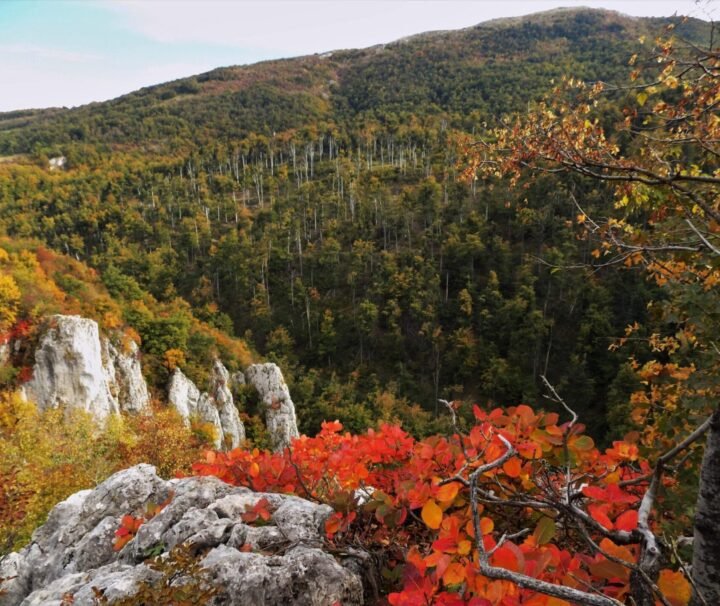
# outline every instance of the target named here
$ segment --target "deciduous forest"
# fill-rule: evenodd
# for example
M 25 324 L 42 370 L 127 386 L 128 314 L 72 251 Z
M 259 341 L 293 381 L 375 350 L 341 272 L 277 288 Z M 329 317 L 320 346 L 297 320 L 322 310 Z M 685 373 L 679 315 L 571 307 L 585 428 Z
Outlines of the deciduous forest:
M 0 115 L 0 345 L 7 348 L 0 370 L 0 556 L 23 547 L 57 502 L 139 462 L 153 463 L 161 475 L 207 475 L 263 493 L 287 493 L 333 507 L 323 526 L 325 549 L 336 557 L 361 557 L 366 604 L 472 606 L 711 606 L 720 602 L 720 446 L 719 377 L 720 185 L 720 62 L 715 25 L 698 19 L 638 19 L 603 10 L 561 10 L 449 32 L 434 32 L 379 46 L 211 71 L 78 108 L 17 111 Z M 118 416 L 100 433 L 88 414 L 38 409 L 16 392 L 30 379 L 44 321 L 54 313 L 90 317 L 127 347 L 138 346 L 155 413 Z M 286 449 L 272 452 L 257 393 L 245 385 L 234 394 L 248 437 L 240 449 L 212 450 L 212 430 L 198 421 L 184 426 L 165 405 L 164 388 L 177 368 L 201 386 L 217 358 L 233 373 L 258 360 L 280 366 L 295 402 L 300 436 Z M 145 595 L 120 604 L 216 603 L 209 579 L 182 554 L 170 552 L 169 561 L 192 578 L 196 601 L 174 585 L 144 587 Z M 114 551 L 124 554 L 140 530 L 168 504 L 127 512 L 114 535 Z M 269 524 L 275 506 L 265 498 L 241 515 L 247 526 Z

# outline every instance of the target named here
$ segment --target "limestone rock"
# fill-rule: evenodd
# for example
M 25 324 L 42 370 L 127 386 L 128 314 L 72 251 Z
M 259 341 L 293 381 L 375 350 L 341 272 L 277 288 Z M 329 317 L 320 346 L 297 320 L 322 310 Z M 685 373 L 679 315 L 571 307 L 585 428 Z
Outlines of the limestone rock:
M 203 422 L 213 425 L 215 432 L 215 448 L 220 448 L 227 445 L 233 448 L 238 446 L 245 437 L 245 431 L 229 388 L 229 373 L 220 361 L 215 361 L 209 387 L 209 392 L 201 392 L 189 378 L 185 376 L 180 369 L 176 368 L 171 378 L 168 388 L 168 403 L 175 408 L 184 420 L 188 424 L 194 416 Z
M 196 418 L 201 421 L 212 425 L 215 432 L 214 448 L 221 448 L 223 441 L 223 433 L 219 415 L 217 409 L 213 406 L 207 393 L 202 393 L 195 385 L 180 369 L 176 368 L 170 380 L 168 387 L 168 403 L 175 408 L 185 422 L 189 426 L 191 418 Z
M 65 168 L 68 159 L 64 156 L 58 156 L 48 159 L 48 166 L 50 170 L 57 170 Z
M 168 386 L 168 403 L 173 406 L 184 420 L 189 421 L 190 415 L 196 411 L 198 402 L 200 397 L 200 391 L 190 379 L 177 367 L 171 377 Z
M 213 478 L 186 478 L 167 481 L 160 479 L 150 465 L 139 465 L 116 474 L 94 489 L 77 493 L 53 509 L 46 524 L 37 530 L 27 547 L 0 560 L 0 595 L 2 606 L 60 605 L 64 597 L 71 595 L 76 606 L 89 606 L 96 603 L 93 587 L 102 592 L 110 604 L 119 599 L 135 595 L 143 584 L 152 584 L 161 574 L 147 566 L 148 553 L 160 550 L 166 555 L 173 546 L 183 544 L 200 555 L 204 580 L 219 591 L 209 604 L 237 606 L 287 605 L 328 606 L 339 602 L 346 606 L 363 605 L 363 590 L 360 575 L 322 550 L 323 524 L 332 509 L 288 495 L 254 493 L 247 488 L 233 487 Z M 163 502 L 169 498 L 169 504 L 153 518 L 142 525 L 135 538 L 118 553 L 112 549 L 113 534 L 124 514 L 142 512 L 147 504 Z M 243 523 L 242 514 L 262 498 L 269 500 L 272 517 L 267 526 L 258 527 Z
M 235 405 L 231 389 L 232 380 L 228 371 L 220 361 L 216 360 L 213 367 L 213 371 L 210 383 L 210 393 L 217 407 L 224 436 L 225 442 L 232 448 L 239 446 L 241 442 L 245 440 L 245 429 L 243 424 L 240 419 L 238 411 Z
M 11 346 L 9 341 L 4 341 L 0 338 L 0 366 L 6 365 L 10 360 Z
M 48 327 L 42 335 L 36 351 L 32 379 L 23 386 L 22 392 L 27 399 L 34 401 L 42 409 L 64 406 L 85 410 L 101 421 L 111 414 L 124 410 L 134 412 L 145 410 L 149 404 L 149 397 L 146 383 L 142 375 L 137 347 L 133 342 L 129 354 L 121 353 L 106 337 L 101 337 L 96 321 L 78 316 L 55 315 L 48 318 Z
M 76 316 L 55 315 L 49 318 L 49 327 L 42 336 L 35 352 L 35 364 L 33 370 L 33 378 L 24 387 L 24 392 L 27 398 L 36 402 L 42 410 L 64 405 L 70 408 L 79 408 L 91 413 L 101 421 L 119 410 L 119 405 L 110 392 L 103 364 L 98 325 L 92 320 Z
M 121 410 L 136 413 L 142 412 L 148 409 L 150 401 L 147 385 L 142 374 L 138 346 L 131 340 L 129 344 L 129 350 L 126 354 L 118 350 L 108 339 L 104 338 L 102 342 L 105 362 L 105 369 L 109 387 L 112 395 L 117 401 Z
M 294 405 L 280 369 L 275 363 L 253 364 L 245 370 L 245 378 L 258 392 L 262 400 L 265 411 L 266 426 L 271 438 L 273 450 L 281 450 L 290 445 L 292 439 L 299 436 Z

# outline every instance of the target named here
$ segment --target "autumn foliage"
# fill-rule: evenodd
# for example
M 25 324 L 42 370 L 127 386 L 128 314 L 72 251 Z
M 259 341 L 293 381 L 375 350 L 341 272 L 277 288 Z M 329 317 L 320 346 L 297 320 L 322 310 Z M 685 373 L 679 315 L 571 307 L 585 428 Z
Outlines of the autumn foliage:
M 154 414 L 113 418 L 102 432 L 96 423 L 85 411 L 67 411 L 59 409 L 39 411 L 35 405 L 24 401 L 16 395 L 0 393 L 0 555 L 25 545 L 33 532 L 45 519 L 52 507 L 76 491 L 92 487 L 117 471 L 142 462 L 152 463 L 164 477 L 190 471 L 191 464 L 208 445 L 201 441 L 173 410 L 155 409 Z
M 562 606 L 570 603 L 520 588 L 514 583 L 484 577 L 478 567 L 478 530 L 492 565 L 553 583 L 613 597 L 623 602 L 628 597 L 631 567 L 637 558 L 637 507 L 646 488 L 650 464 L 640 456 L 637 444 L 620 440 L 601 452 L 579 424 L 561 423 L 556 413 L 536 412 L 526 405 L 487 412 L 474 406 L 474 424 L 465 432 L 416 440 L 397 426 L 385 425 L 361 435 L 344 434 L 340 422 L 326 422 L 317 437 L 300 437 L 283 453 L 246 449 L 207 453 L 205 460 L 192 466 L 195 474 L 216 476 L 229 483 L 263 491 L 289 493 L 329 504 L 336 510 L 324 526 L 331 551 L 349 544 L 374 552 L 383 563 L 381 571 L 389 603 L 395 606 L 419 606 L 429 604 L 487 606 Z M 667 568 L 660 573 L 660 584 L 671 606 L 683 606 L 689 598 L 689 586 L 682 574 Z M 518 453 L 479 477 L 479 517 L 474 521 L 467 480 L 474 469 L 498 461 L 507 451 L 504 438 Z M 575 516 L 566 515 L 571 507 L 587 514 L 581 529 Z M 536 507 L 517 507 L 515 501 L 534 501 Z

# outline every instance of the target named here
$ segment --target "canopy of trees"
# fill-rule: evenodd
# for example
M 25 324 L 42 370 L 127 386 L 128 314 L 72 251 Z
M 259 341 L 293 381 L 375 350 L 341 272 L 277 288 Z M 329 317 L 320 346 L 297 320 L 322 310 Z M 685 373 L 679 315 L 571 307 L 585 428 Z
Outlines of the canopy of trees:
M 0 232 L 8 238 L 0 262 L 13 269 L 0 279 L 0 331 L 26 330 L 49 305 L 95 307 L 113 324 L 138 333 L 154 384 L 162 384 L 170 364 L 180 364 L 199 377 L 215 353 L 241 367 L 250 357 L 248 346 L 284 368 L 294 395 L 305 437 L 279 455 L 249 448 L 209 456 L 193 469 L 261 490 L 279 490 L 330 503 L 337 510 L 326 526 L 331 546 L 359 545 L 381 560 L 378 589 L 394 605 L 483 605 L 706 606 L 720 602 L 716 494 L 720 497 L 718 391 L 719 167 L 718 56 L 708 23 L 678 21 L 679 39 L 655 38 L 660 21 L 631 20 L 601 11 L 567 11 L 450 34 L 432 34 L 380 48 L 221 70 L 141 91 L 96 107 L 0 115 L 0 149 L 13 156 L 0 165 Z M 83 296 L 86 285 L 46 266 L 81 262 L 94 267 L 92 297 Z M 119 537 L 128 542 L 140 521 L 130 513 Z M 48 170 L 48 156 L 66 155 L 67 170 Z M 29 237 L 63 254 L 30 252 Z M 365 504 L 352 499 L 356 488 L 374 487 Z M 20 366 L 3 378 L 8 387 L 22 379 Z M 33 304 L 35 289 L 53 291 Z

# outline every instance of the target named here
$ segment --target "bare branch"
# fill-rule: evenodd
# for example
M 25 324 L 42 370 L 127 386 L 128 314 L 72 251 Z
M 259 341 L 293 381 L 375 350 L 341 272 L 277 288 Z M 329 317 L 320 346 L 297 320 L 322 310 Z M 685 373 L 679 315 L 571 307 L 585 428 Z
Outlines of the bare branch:
M 709 606 L 709 605 L 698 588 L 692 575 L 688 567 L 677 551 L 677 547 L 684 544 L 684 540 L 692 537 L 682 537 L 675 542 L 669 541 L 673 555 L 678 563 L 679 567 L 692 586 L 695 594 L 703 606 Z
M 690 227 L 707 247 L 716 255 L 720 256 L 720 249 L 716 248 L 713 244 L 711 244 L 708 240 L 697 228 L 689 219 L 685 219 L 687 223 Z
M 493 566 L 489 563 L 489 553 L 485 550 L 480 522 L 480 517 L 477 481 L 480 475 L 499 467 L 516 454 L 514 447 L 499 433 L 498 437 L 506 447 L 506 452 L 495 460 L 479 467 L 470 476 L 471 502 L 473 521 L 479 559 L 480 571 L 486 577 L 497 580 L 505 580 L 527 589 L 585 606 L 622 606 L 621 602 L 613 598 L 547 582 L 521 573 L 513 572 L 507 569 Z
M 541 375 L 540 377 L 553 396 L 554 401 L 561 404 L 570 415 L 571 413 L 572 419 L 568 426 L 568 430 L 572 428 L 578 419 L 578 415 L 573 411 L 559 395 L 553 386 L 549 382 L 545 375 Z
M 602 555 L 608 560 L 629 569 L 639 575 L 652 589 L 664 606 L 672 606 L 665 597 L 652 579 L 636 564 L 617 557 L 609 553 L 597 544 L 588 533 L 582 524 L 579 527 L 581 533 L 588 544 L 595 550 Z

